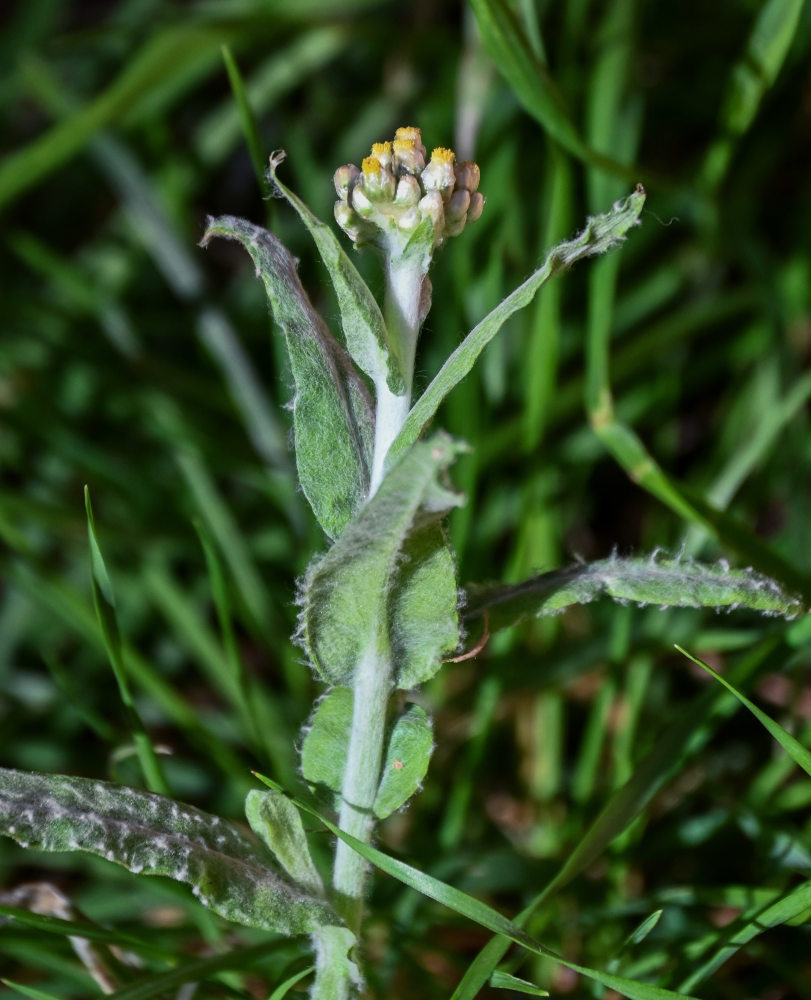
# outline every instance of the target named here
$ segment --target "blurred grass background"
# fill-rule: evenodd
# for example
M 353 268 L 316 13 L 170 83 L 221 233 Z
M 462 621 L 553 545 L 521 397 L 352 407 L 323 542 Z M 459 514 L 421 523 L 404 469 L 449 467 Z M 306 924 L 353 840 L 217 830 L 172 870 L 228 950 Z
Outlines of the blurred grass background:
M 427 145 L 449 145 L 481 165 L 485 215 L 440 255 L 433 270 L 434 306 L 423 334 L 419 376 L 425 383 L 466 331 L 539 263 L 545 249 L 642 180 L 649 193 L 642 224 L 619 253 L 579 267 L 511 321 L 445 406 L 440 423 L 474 446 L 454 472 L 470 501 L 451 521 L 462 580 L 515 580 L 578 558 L 663 549 L 765 568 L 807 595 L 810 587 L 811 201 L 811 11 L 798 0 L 646 3 L 636 0 L 413 2 L 290 0 L 203 2 L 26 0 L 6 12 L 0 42 L 2 268 L 0 374 L 0 675 L 3 765 L 140 782 L 131 736 L 93 611 L 82 488 L 87 483 L 116 598 L 133 692 L 177 797 L 236 819 L 254 767 L 295 788 L 297 734 L 318 691 L 288 639 L 295 623 L 294 581 L 324 542 L 295 484 L 286 405 L 290 392 L 280 338 L 272 336 L 262 289 L 237 247 L 196 248 L 207 214 L 230 213 L 269 223 L 298 257 L 305 284 L 334 327 L 338 314 L 307 235 L 281 203 L 266 200 L 253 165 L 281 146 L 288 151 L 283 177 L 323 219 L 332 217 L 332 172 L 405 123 L 420 125 Z M 646 811 L 584 874 L 545 903 L 531 928 L 540 940 L 576 961 L 712 998 L 811 997 L 809 913 L 732 946 L 770 902 L 811 880 L 811 780 L 796 773 L 762 730 L 671 649 L 677 641 L 727 672 L 800 740 L 811 738 L 808 627 L 754 618 L 596 604 L 497 638 L 478 659 L 446 668 L 425 695 L 436 716 L 437 751 L 422 796 L 382 829 L 383 847 L 514 914 L 553 877 L 607 800 L 666 739 L 674 754 L 653 771 Z M 138 996 L 175 995 L 153 977 L 175 962 L 264 940 L 209 918 L 175 885 L 141 881 L 92 858 L 36 856 L 0 843 L 0 881 L 5 889 L 42 877 L 56 883 L 87 918 L 161 946 L 121 978 L 145 983 Z M 382 877 L 372 895 L 370 987 L 377 997 L 448 997 L 488 935 Z M 63 937 L 11 923 L 0 934 L 1 974 L 64 998 L 98 992 Z M 298 941 L 272 947 L 196 995 L 263 997 L 306 952 Z M 560 996 L 596 997 L 595 988 L 550 964 L 509 966 Z M 257 125 L 257 147 L 249 151 L 222 54 L 229 47 Z M 628 935 L 659 909 L 662 918 L 635 942 Z M 375 288 L 374 260 L 358 260 Z

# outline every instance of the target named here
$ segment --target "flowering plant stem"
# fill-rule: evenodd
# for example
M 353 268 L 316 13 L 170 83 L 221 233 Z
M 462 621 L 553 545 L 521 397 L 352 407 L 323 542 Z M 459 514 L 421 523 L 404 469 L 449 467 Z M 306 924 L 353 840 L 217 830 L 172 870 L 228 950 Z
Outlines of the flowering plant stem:
M 374 823 L 372 808 L 380 780 L 387 707 L 392 685 L 391 649 L 387 633 L 385 601 L 381 601 L 378 629 L 373 635 L 355 673 L 352 724 L 341 796 L 339 827 L 363 842 L 370 843 Z M 413 261 L 387 253 L 385 260 L 386 284 L 384 314 L 389 332 L 401 348 L 401 372 L 405 388 L 403 393 L 393 393 L 383 378 L 377 386 L 377 404 L 375 418 L 375 437 L 369 495 L 374 494 L 382 481 L 388 448 L 400 432 L 409 410 L 416 348 L 420 322 L 420 303 L 426 275 Z M 348 926 L 357 934 L 362 920 L 364 882 L 367 865 L 363 858 L 343 841 L 338 841 L 336 848 L 333 876 L 333 886 Z
M 427 278 L 421 268 L 406 258 L 387 255 L 385 262 L 386 287 L 384 305 L 384 314 L 388 330 L 400 348 L 401 373 L 405 390 L 401 393 L 393 392 L 383 377 L 377 386 L 377 403 L 375 425 L 375 440 L 371 474 L 370 495 L 375 493 L 383 477 L 386 457 L 390 447 L 402 428 L 410 408 L 415 355 L 421 317 L 420 308 L 423 286 Z

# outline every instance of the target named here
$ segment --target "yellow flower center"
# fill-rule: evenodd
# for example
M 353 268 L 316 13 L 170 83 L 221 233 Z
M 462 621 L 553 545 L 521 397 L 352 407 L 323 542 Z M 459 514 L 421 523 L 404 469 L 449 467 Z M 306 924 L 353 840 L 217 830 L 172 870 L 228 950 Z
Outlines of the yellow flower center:
M 380 162 L 375 156 L 370 156 L 363 159 L 362 164 L 362 170 L 365 175 L 370 176 L 379 173 L 382 169 Z
M 421 130 L 416 127 L 398 127 L 395 133 L 395 149 L 397 140 L 405 140 L 410 141 L 416 145 L 421 139 Z

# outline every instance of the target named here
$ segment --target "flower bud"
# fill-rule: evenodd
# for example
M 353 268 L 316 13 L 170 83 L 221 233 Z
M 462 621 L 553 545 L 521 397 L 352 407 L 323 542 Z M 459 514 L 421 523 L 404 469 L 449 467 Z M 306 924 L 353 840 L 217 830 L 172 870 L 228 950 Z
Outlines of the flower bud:
M 392 162 L 392 146 L 391 142 L 378 142 L 372 144 L 371 155 L 376 158 L 384 169 L 390 169 Z
M 395 171 L 399 176 L 405 173 L 420 174 L 425 166 L 424 148 L 417 146 L 413 139 L 395 139 L 392 144 L 393 150 L 393 163 Z
M 431 217 L 438 242 L 442 237 L 442 233 L 444 226 L 444 208 L 441 194 L 437 191 L 429 191 L 420 201 L 418 206 L 420 214 L 422 218 Z
M 483 195 L 477 191 L 472 194 L 467 214 L 466 222 L 469 223 L 475 222 L 480 216 L 484 207 L 485 199 Z
M 360 170 L 352 164 L 342 167 L 334 174 L 335 187 L 340 200 L 335 209 L 337 222 L 357 243 L 373 243 L 390 256 L 397 257 L 403 252 L 409 237 L 424 219 L 431 219 L 435 248 L 448 237 L 457 235 L 481 214 L 485 199 L 478 191 L 480 168 L 473 162 L 456 163 L 453 151 L 443 147 L 434 148 L 428 164 L 420 130 L 414 127 L 397 128 L 393 141 L 374 143 Z
M 422 191 L 418 181 L 412 174 L 404 174 L 398 181 L 394 201 L 394 205 L 406 207 L 416 206 L 422 196 Z
M 336 169 L 334 176 L 334 184 L 338 197 L 345 201 L 352 187 L 356 184 L 360 174 L 359 169 L 353 164 L 348 164 Z
M 455 164 L 454 169 L 457 189 L 464 189 L 470 192 L 471 194 L 477 191 L 480 179 L 480 170 L 476 163 L 469 161 L 465 161 L 461 163 Z
M 362 163 L 362 170 L 360 182 L 366 195 L 373 201 L 389 201 L 393 198 L 395 191 L 395 179 L 391 172 L 383 167 L 379 160 L 375 156 L 365 157 Z
M 363 225 L 363 222 L 356 212 L 344 201 L 340 200 L 335 202 L 334 209 L 334 213 L 336 221 L 340 228 L 352 239 L 353 243 L 358 243 L 360 239 Z
M 426 148 L 422 142 L 421 131 L 418 127 L 410 127 L 399 127 L 395 133 L 395 141 L 400 140 L 404 140 L 413 142 L 416 150 L 424 162 L 426 154 Z
M 445 210 L 445 214 L 447 222 L 457 222 L 461 220 L 464 225 L 471 199 L 470 192 L 465 189 L 461 189 L 454 192 L 447 204 Z
M 430 163 L 424 169 L 421 176 L 421 183 L 426 192 L 435 190 L 439 191 L 445 200 L 449 199 L 453 190 L 455 182 L 454 163 L 455 155 L 452 150 L 441 147 L 432 150 Z
M 362 186 L 359 184 L 352 188 L 349 197 L 349 205 L 362 217 L 367 218 L 375 213 L 376 210 L 374 205 L 365 192 Z

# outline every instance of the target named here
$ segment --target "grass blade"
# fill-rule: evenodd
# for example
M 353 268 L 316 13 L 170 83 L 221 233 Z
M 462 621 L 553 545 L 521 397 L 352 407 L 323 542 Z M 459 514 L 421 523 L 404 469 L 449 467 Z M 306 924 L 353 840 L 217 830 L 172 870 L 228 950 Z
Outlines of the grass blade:
M 147 785 L 151 791 L 168 795 L 168 786 L 152 743 L 138 713 L 130 691 L 115 607 L 115 601 L 111 582 L 108 575 L 96 532 L 89 490 L 85 486 L 85 501 L 91 561 L 91 577 L 94 603 L 104 643 L 119 689 L 121 699 L 126 711 L 141 766 Z
M 749 129 L 765 94 L 774 82 L 784 62 L 795 36 L 805 0 L 767 0 L 760 7 L 744 52 L 733 68 L 721 117 L 722 134 L 708 150 L 702 173 L 702 180 L 711 188 L 717 186 L 725 175 L 731 161 L 735 141 Z
M 735 686 L 705 663 L 676 644 L 676 649 L 707 672 L 718 681 L 745 707 L 754 715 L 797 765 L 811 777 L 811 752 L 794 737 L 741 693 Z
M 807 881 L 756 914 L 725 943 L 717 951 L 710 959 L 692 973 L 681 985 L 681 989 L 692 989 L 711 975 L 747 943 L 765 931 L 793 920 L 811 911 L 811 881 Z
M 3 978 L 0 982 L 23 996 L 29 997 L 32 1000 L 61 1000 L 52 994 L 27 986 Z
M 241 73 L 229 45 L 222 45 L 221 51 L 238 112 L 243 133 L 259 188 L 264 198 L 270 194 L 270 188 L 265 175 L 265 159 L 255 119 Z
M 570 962 L 536 941 L 519 926 L 483 902 L 433 877 L 366 844 L 337 827 L 311 807 L 291 796 L 292 802 L 301 810 L 317 819 L 334 835 L 344 842 L 375 867 L 425 896 L 534 953 L 545 956 L 602 985 L 615 990 L 632 1000 L 695 1000 L 686 995 L 646 984 Z M 270 788 L 285 793 L 279 785 L 266 777 L 256 774 Z
M 256 964 L 275 951 L 290 947 L 285 939 L 278 939 L 249 947 L 231 950 L 226 953 L 191 961 L 169 971 L 160 973 L 125 987 L 110 995 L 110 1000 L 152 1000 L 188 983 L 196 983 L 211 977 L 219 972 L 233 969 L 242 970 Z

